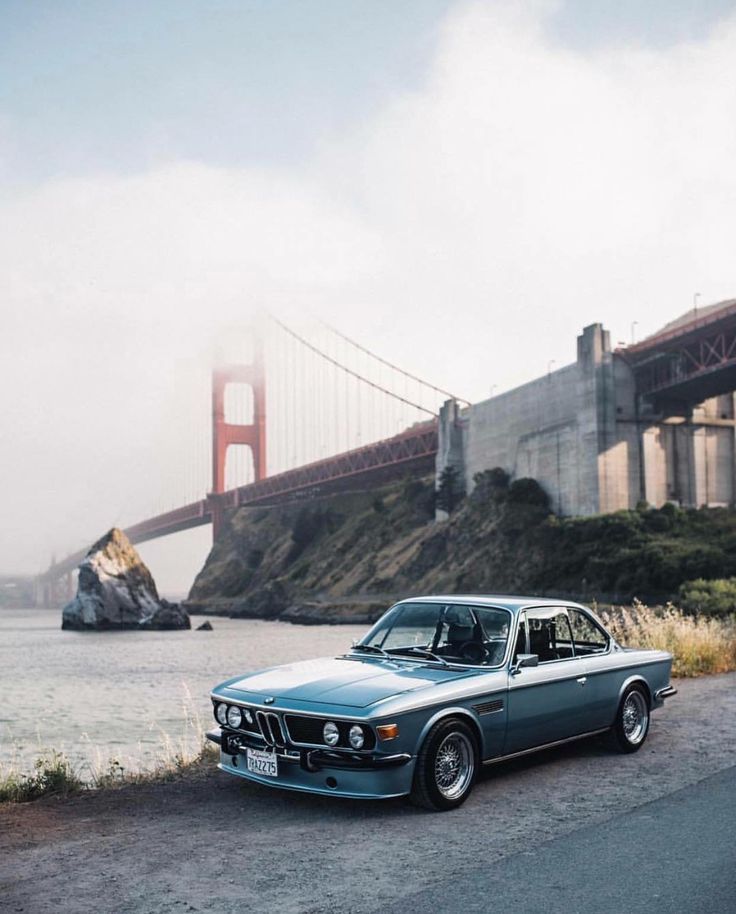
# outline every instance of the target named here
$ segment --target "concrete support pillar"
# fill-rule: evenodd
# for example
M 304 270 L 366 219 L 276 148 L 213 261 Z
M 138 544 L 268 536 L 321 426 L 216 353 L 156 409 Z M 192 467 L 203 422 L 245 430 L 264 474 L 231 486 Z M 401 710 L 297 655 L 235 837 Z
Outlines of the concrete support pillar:
M 452 467 L 456 470 L 458 483 L 462 488 L 467 488 L 466 477 L 465 426 L 458 401 L 450 399 L 446 401 L 440 409 L 438 420 L 438 449 L 435 465 L 436 488 L 439 484 L 443 473 L 447 467 Z M 436 509 L 436 520 L 442 520 L 447 519 L 447 513 L 440 509 Z
M 689 495 L 689 505 L 696 508 L 708 504 L 707 440 L 706 429 L 702 427 L 692 426 L 688 428 Z

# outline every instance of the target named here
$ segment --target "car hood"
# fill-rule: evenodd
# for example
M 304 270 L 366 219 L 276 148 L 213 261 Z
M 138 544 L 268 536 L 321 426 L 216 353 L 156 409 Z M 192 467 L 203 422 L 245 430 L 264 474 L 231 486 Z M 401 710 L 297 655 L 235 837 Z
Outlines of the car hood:
M 471 671 L 443 668 L 419 663 L 357 657 L 353 658 L 327 658 L 306 661 L 280 666 L 232 680 L 225 684 L 226 689 L 258 694 L 274 698 L 358 707 L 366 707 L 378 701 L 407 692 L 429 688 L 440 683 L 446 683 L 472 675 Z

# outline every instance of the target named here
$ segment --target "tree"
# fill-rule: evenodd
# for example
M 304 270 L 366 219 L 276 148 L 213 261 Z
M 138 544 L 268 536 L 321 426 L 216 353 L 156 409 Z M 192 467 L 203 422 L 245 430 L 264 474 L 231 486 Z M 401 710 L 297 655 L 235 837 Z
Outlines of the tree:
M 436 507 L 450 514 L 464 495 L 462 481 L 456 467 L 448 464 L 443 470 L 435 493 L 435 501 Z

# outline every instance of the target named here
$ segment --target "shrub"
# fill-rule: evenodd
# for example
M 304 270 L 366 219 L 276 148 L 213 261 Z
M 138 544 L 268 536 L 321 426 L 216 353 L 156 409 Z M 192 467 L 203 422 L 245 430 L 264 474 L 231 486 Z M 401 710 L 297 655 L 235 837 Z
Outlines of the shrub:
M 508 472 L 499 466 L 491 469 L 475 473 L 473 479 L 476 488 L 492 490 L 504 490 L 508 489 L 510 481 L 510 476 Z
M 26 802 L 43 796 L 54 795 L 65 796 L 80 790 L 84 785 L 70 761 L 61 752 L 53 751 L 48 755 L 37 758 L 32 774 L 11 772 L 0 778 L 0 802 Z
M 508 500 L 512 503 L 536 506 L 548 511 L 550 507 L 550 500 L 548 495 L 539 483 L 534 478 L 520 478 L 511 483 L 508 492 Z
M 621 608 L 601 613 L 602 620 L 617 641 L 626 646 L 666 650 L 673 655 L 673 676 L 688 677 L 736 670 L 736 623 L 732 620 L 723 620 L 689 615 L 669 604 L 663 608 L 653 609 L 635 600 L 632 608 Z
M 383 498 L 378 496 L 372 501 L 372 507 L 375 513 L 380 514 L 385 514 L 387 510 L 385 502 Z
M 318 507 L 313 508 L 305 507 L 300 510 L 295 519 L 291 533 L 292 544 L 287 561 L 292 562 L 301 555 L 303 551 L 325 532 L 333 532 L 339 525 L 339 518 L 328 508 Z
M 689 611 L 712 615 L 725 615 L 736 612 L 736 578 L 705 580 L 703 578 L 687 581 L 680 586 L 678 594 L 681 605 Z

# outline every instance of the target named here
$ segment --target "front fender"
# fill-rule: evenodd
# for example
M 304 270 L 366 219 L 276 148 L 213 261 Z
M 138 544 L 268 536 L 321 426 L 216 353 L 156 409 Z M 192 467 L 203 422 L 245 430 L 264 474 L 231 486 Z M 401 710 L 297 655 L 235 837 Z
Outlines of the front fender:
M 478 746 L 481 759 L 485 758 L 485 748 L 483 735 L 483 731 L 478 718 L 470 711 L 466 708 L 461 706 L 445 707 L 438 710 L 426 721 L 419 735 L 416 748 L 417 755 L 428 734 L 434 725 L 441 720 L 445 718 L 458 717 L 469 723 L 475 734 L 478 742 Z

